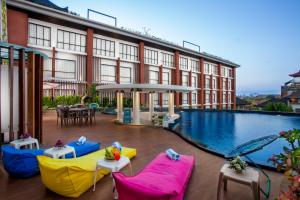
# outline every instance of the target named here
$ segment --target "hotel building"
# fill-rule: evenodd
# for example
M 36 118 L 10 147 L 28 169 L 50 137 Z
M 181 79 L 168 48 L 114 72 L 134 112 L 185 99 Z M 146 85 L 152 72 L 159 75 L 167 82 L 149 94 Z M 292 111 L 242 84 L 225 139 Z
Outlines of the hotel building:
M 7 12 L 8 42 L 36 49 L 47 55 L 49 59 L 44 61 L 43 69 L 44 75 L 44 81 L 59 83 L 59 87 L 54 90 L 44 90 L 44 95 L 81 95 L 85 93 L 87 87 L 92 84 L 125 83 L 139 83 L 162 84 L 192 86 L 197 89 L 193 92 L 175 94 L 175 103 L 178 108 L 187 106 L 210 109 L 235 109 L 236 83 L 236 69 L 240 66 L 232 62 L 210 54 L 195 51 L 157 38 L 109 25 L 85 18 L 69 12 L 67 8 L 61 8 L 46 0 L 7 0 Z M 154 103 L 158 106 L 168 106 L 168 94 L 155 94 Z M 141 96 L 141 104 L 147 105 L 147 98 Z M 99 94 L 103 96 L 111 94 Z

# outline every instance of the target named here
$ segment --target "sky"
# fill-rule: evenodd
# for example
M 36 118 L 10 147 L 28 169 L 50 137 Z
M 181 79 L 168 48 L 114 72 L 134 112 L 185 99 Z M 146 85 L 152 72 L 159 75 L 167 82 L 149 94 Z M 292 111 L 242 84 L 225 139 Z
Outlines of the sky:
M 202 51 L 213 54 L 232 61 L 241 65 L 237 70 L 237 94 L 245 94 L 258 93 L 263 94 L 280 93 L 280 86 L 290 79 L 289 74 L 296 72 L 300 70 L 300 0 L 294 0 L 212 0 L 208 1 L 196 0 L 83 0 L 52 0 L 52 2 L 62 7 L 68 6 L 70 10 L 80 14 L 80 16 L 86 17 L 88 8 L 117 17 L 118 21 L 118 27 L 124 27 L 133 29 L 139 31 L 147 30 L 150 34 L 173 42 L 182 45 L 182 41 L 186 40 L 200 45 Z M 114 24 L 111 19 L 96 17 L 94 14 L 92 17 L 105 23 Z

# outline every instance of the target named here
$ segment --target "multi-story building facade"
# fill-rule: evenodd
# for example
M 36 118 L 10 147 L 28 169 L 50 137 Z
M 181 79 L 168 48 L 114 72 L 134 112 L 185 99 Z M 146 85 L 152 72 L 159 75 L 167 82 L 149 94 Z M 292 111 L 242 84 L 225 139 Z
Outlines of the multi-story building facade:
M 281 87 L 281 97 L 286 100 L 288 105 L 289 105 L 293 108 L 294 112 L 300 112 L 300 71 L 297 72 L 289 75 L 290 76 L 293 78 L 291 80 L 287 82 L 282 86 Z
M 44 62 L 44 80 L 59 83 L 59 87 L 54 90 L 44 91 L 44 95 L 48 95 L 54 91 L 54 95 L 67 95 L 84 94 L 87 85 L 93 84 L 124 83 L 138 83 L 184 85 L 195 87 L 195 92 L 175 94 L 176 107 L 189 106 L 212 109 L 235 109 L 236 83 L 236 69 L 239 65 L 227 60 L 205 53 L 197 52 L 159 39 L 94 21 L 69 13 L 66 9 L 60 8 L 45 0 L 33 1 L 7 0 L 8 28 L 8 38 L 9 42 L 37 49 L 48 55 L 49 59 Z M 156 94 L 153 99 L 157 106 L 163 106 L 168 104 L 168 95 Z M 141 104 L 147 104 L 147 98 L 141 98 Z

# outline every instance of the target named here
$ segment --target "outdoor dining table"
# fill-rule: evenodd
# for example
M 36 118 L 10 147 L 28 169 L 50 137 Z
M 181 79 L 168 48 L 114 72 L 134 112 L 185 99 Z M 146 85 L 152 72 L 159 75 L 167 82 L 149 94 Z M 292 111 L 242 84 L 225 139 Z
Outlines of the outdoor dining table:
M 70 119 L 74 119 L 74 123 L 78 118 L 79 122 L 83 122 L 82 121 L 84 118 L 88 120 L 89 118 L 90 122 L 92 122 L 93 112 L 92 114 L 92 109 L 87 107 L 69 107 L 66 114 L 62 114 L 61 116 L 65 116 L 65 117 Z M 62 123 L 63 122 L 63 118 L 61 118 Z M 63 109 L 62 112 L 64 112 Z

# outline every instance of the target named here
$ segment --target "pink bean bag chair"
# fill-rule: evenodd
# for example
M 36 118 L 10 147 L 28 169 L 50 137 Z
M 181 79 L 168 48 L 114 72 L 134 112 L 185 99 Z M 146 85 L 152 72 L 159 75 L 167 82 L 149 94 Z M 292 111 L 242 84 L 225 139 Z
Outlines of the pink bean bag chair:
M 182 200 L 187 186 L 193 170 L 195 161 L 194 156 L 181 155 L 179 161 L 174 161 L 169 159 L 165 153 L 161 153 L 149 164 L 140 172 L 136 175 L 131 177 L 127 177 L 120 172 L 113 173 L 113 177 L 115 181 L 118 194 L 120 200 Z

